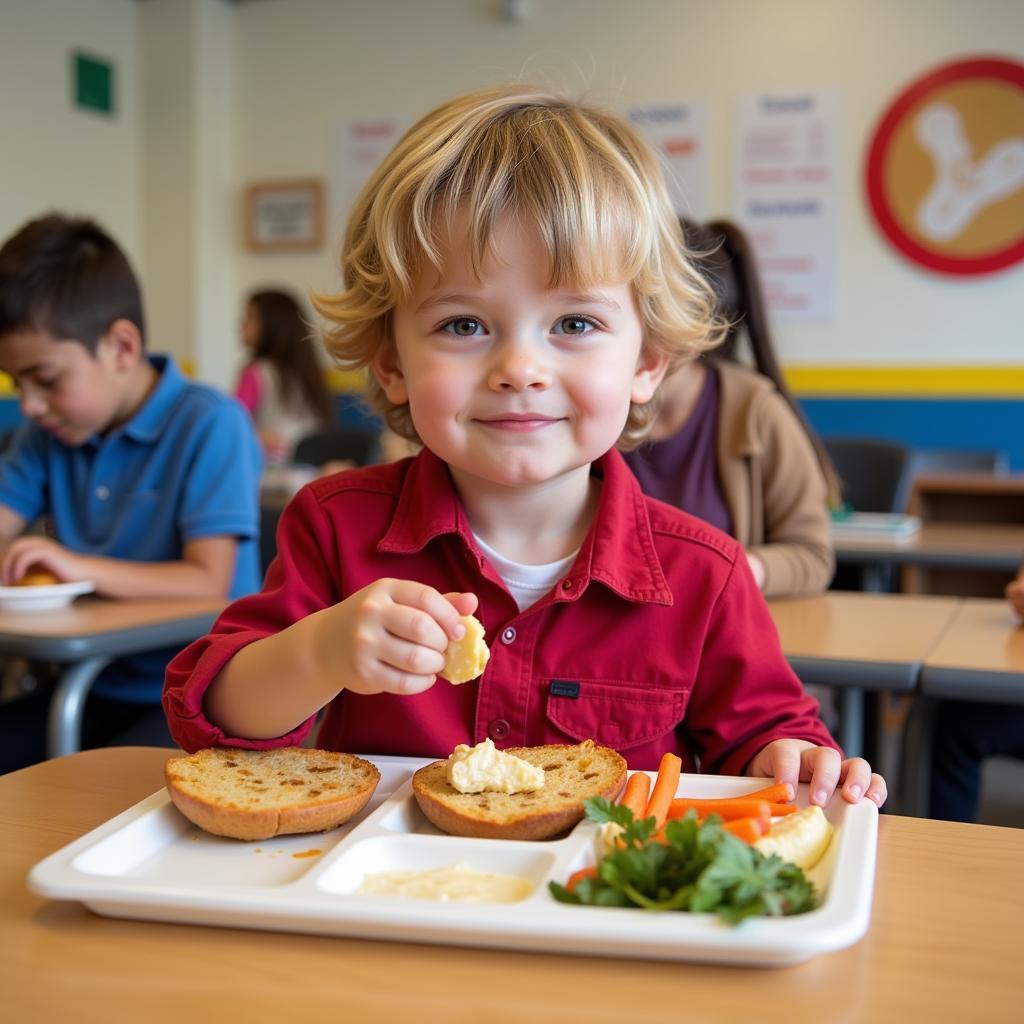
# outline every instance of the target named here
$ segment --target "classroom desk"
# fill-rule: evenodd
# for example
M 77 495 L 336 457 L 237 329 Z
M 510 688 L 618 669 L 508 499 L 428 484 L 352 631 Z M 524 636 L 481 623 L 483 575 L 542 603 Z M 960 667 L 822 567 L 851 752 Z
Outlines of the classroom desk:
M 963 602 L 936 646 L 927 657 L 921 671 L 920 691 L 926 696 L 1006 703 L 1024 704 L 1024 625 L 1006 600 L 973 598 Z
M 921 1021 L 1016 1021 L 1024 992 L 1018 949 L 1024 910 L 1019 870 L 1024 858 L 1024 831 L 885 816 L 879 820 L 879 852 L 872 921 L 867 936 L 857 945 L 786 969 L 740 968 L 510 952 L 119 920 L 96 917 L 78 903 L 50 903 L 30 893 L 24 881 L 32 864 L 160 788 L 166 751 L 149 748 L 110 748 L 76 754 L 0 778 L 0 933 L 5 937 L 0 976 L 5 1014 L 11 1021 L 201 1022 L 230 1019 L 299 1020 L 494 1022 L 552 1021 L 609 1024 L 619 1021 L 813 1020 L 850 1022 Z
M 225 604 L 223 600 L 187 599 L 117 600 L 84 596 L 64 608 L 39 614 L 0 612 L 0 655 L 19 656 L 34 660 L 59 662 L 65 666 L 51 701 L 48 729 L 48 756 L 68 754 L 78 750 L 82 715 L 87 694 L 99 672 L 116 657 L 158 648 L 187 644 L 207 632 Z
M 902 795 L 904 807 L 909 813 L 927 815 L 934 722 L 938 699 L 952 699 L 1024 705 L 1024 626 L 1007 601 L 999 599 L 970 598 L 961 603 L 949 626 L 922 665 L 919 687 L 905 731 Z
M 863 690 L 910 692 L 916 688 L 921 665 L 952 620 L 960 600 L 949 597 L 831 591 L 807 598 L 773 600 L 768 603 L 786 658 L 805 685 L 822 685 L 838 689 L 841 714 L 839 743 L 849 756 L 863 752 Z
M 899 565 L 937 568 L 989 570 L 1014 574 L 1024 558 L 1024 526 L 1004 523 L 925 522 L 918 533 L 904 540 L 880 538 L 856 539 L 838 539 L 834 541 L 835 556 L 838 564 L 862 565 L 865 569 L 865 590 L 881 590 L 882 568 L 888 565 Z

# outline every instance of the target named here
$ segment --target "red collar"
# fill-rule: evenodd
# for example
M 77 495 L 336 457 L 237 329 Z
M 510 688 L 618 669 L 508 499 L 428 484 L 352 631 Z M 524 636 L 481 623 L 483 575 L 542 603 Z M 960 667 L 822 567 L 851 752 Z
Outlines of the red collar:
M 604 479 L 597 514 L 573 566 L 560 585 L 558 599 L 575 600 L 592 581 L 598 581 L 628 601 L 672 605 L 673 597 L 655 550 L 647 501 L 629 467 L 614 449 L 593 464 L 592 471 Z M 465 512 L 454 486 L 447 464 L 425 449 L 410 462 L 403 481 L 392 522 L 378 544 L 378 551 L 408 555 L 419 551 L 432 540 L 444 534 L 457 534 L 476 557 L 480 559 Z

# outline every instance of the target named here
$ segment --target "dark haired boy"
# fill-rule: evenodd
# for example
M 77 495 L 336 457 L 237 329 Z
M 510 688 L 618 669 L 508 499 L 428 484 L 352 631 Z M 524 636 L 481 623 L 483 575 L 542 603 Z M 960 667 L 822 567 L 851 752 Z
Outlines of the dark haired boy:
M 53 214 L 28 222 L 0 248 L 0 368 L 14 379 L 25 420 L 0 462 L 0 584 L 12 584 L 31 567 L 49 570 L 63 581 L 92 580 L 99 594 L 114 597 L 238 597 L 258 588 L 258 493 L 261 458 L 257 440 L 242 406 L 213 388 L 187 381 L 169 356 L 147 356 L 141 290 L 129 262 L 114 240 L 94 222 Z M 167 735 L 159 704 L 164 668 L 175 650 L 159 650 L 116 661 L 98 678 L 86 709 L 85 745 L 102 745 L 124 733 L 152 741 Z M 9 771 L 44 757 L 45 694 L 6 704 L 0 714 L 0 771 Z M 53 536 L 22 535 L 27 525 L 46 515 L 51 520 Z

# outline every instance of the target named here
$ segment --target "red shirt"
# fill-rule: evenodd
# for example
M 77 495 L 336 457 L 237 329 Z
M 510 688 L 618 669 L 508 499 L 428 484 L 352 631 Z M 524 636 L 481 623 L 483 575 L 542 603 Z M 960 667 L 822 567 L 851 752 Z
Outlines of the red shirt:
M 328 707 L 318 740 L 320 747 L 355 752 L 445 758 L 457 744 L 492 738 L 499 747 L 575 742 L 588 738 L 622 751 L 632 769 L 655 769 L 664 751 L 678 752 L 687 771 L 740 775 L 751 758 L 775 738 L 795 738 L 836 746 L 781 651 L 774 625 L 738 542 L 694 517 L 644 495 L 619 453 L 612 451 L 593 466 L 603 483 L 597 515 L 569 572 L 546 596 L 522 613 L 476 545 L 446 464 L 427 450 L 410 460 L 344 472 L 306 485 L 284 510 L 279 525 L 277 554 L 260 593 L 237 600 L 222 613 L 211 634 L 189 645 L 168 666 L 163 701 L 173 737 L 188 751 L 217 744 L 260 749 L 303 742 L 314 720 L 275 740 L 249 740 L 229 736 L 203 715 L 203 693 L 237 650 L 345 598 L 380 577 L 410 578 L 447 591 L 474 592 L 491 654 L 482 678 L 457 687 L 442 681 L 415 696 L 362 695 L 342 690 Z

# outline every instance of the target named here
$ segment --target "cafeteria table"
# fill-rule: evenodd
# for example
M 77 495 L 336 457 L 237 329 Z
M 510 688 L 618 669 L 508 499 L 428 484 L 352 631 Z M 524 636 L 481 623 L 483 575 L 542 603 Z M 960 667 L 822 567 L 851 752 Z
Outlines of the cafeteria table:
M 869 931 L 859 943 L 787 968 L 751 968 L 517 952 L 100 918 L 75 902 L 48 902 L 26 889 L 26 873 L 39 860 L 161 788 L 165 749 L 120 747 L 82 752 L 0 777 L 0 934 L 4 935 L 0 982 L 6 1019 L 13 1021 L 214 1022 L 226 1020 L 335 1020 L 409 1023 L 413 1021 L 490 1022 L 557 1021 L 561 1024 L 645 1021 L 873 1022 L 1007 1022 L 1019 1020 L 1024 985 L 1018 957 L 1024 896 L 1019 877 L 1024 857 L 1024 830 L 881 816 L 875 893 Z
M 892 565 L 952 569 L 990 570 L 1015 574 L 1024 556 L 1024 526 L 1001 523 L 941 522 L 924 522 L 918 532 L 906 538 L 867 537 L 863 539 L 837 538 L 832 542 L 838 565 L 859 565 L 864 568 L 865 590 L 878 591 L 883 589 L 884 567 Z
M 118 657 L 154 649 L 187 644 L 207 632 L 226 603 L 221 599 L 113 599 L 83 596 L 66 607 L 42 613 L 0 612 L 0 655 L 60 663 L 63 669 L 50 704 L 47 741 L 48 757 L 72 753 L 79 749 L 82 717 L 89 690 L 102 669 Z
M 905 744 L 903 796 L 908 813 L 927 814 L 932 734 L 937 700 L 950 699 L 1024 705 L 1024 625 L 1005 599 L 968 598 L 961 602 L 948 628 L 922 664 L 919 688 L 907 727 Z
M 960 599 L 950 597 L 832 591 L 805 598 L 771 600 L 769 608 L 780 637 L 782 649 L 794 671 L 805 685 L 821 685 L 837 689 L 840 707 L 840 744 L 848 756 L 861 755 L 864 747 L 863 696 L 864 690 L 906 693 L 916 690 L 920 667 L 954 617 Z

